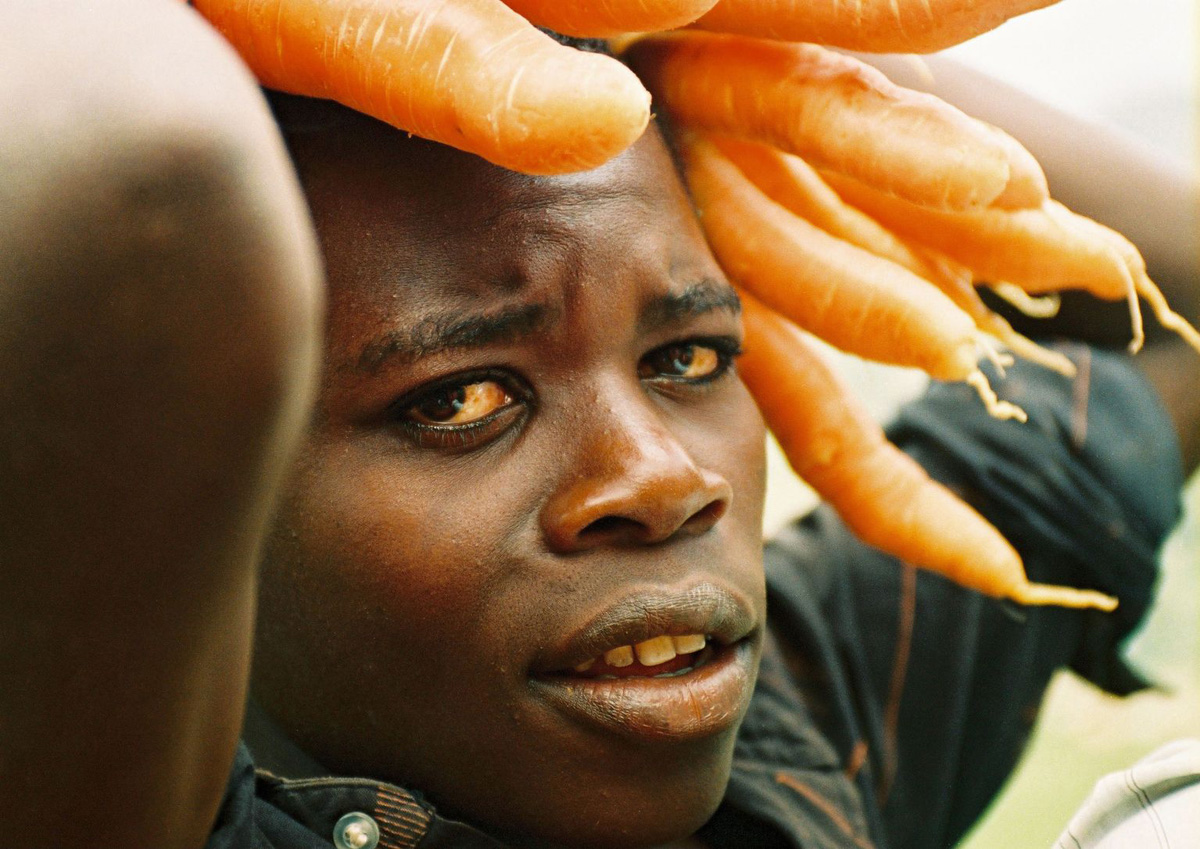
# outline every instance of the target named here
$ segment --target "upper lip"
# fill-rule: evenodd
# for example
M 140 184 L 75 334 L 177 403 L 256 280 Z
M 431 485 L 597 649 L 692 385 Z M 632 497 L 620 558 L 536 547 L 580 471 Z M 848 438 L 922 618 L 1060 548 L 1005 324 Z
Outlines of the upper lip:
M 678 589 L 655 588 L 631 594 L 611 605 L 534 661 L 534 674 L 569 670 L 619 646 L 632 645 L 662 635 L 681 636 L 689 634 L 704 634 L 723 646 L 737 642 L 753 632 L 757 624 L 754 606 L 745 597 L 710 582 L 702 582 Z

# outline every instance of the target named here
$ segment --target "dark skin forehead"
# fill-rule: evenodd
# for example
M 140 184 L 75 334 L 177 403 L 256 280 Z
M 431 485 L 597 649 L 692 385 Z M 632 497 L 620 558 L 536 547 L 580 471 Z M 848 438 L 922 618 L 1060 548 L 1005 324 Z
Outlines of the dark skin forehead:
M 705 251 L 671 155 L 654 128 L 629 152 L 595 171 L 552 178 L 527 176 L 497 168 L 474 156 L 418 139 L 401 137 L 390 128 L 330 104 L 305 103 L 308 114 L 288 131 L 288 140 L 320 230 L 330 271 L 330 328 L 326 366 L 329 371 L 375 373 L 385 366 L 403 365 L 453 346 L 484 345 L 545 331 L 562 318 L 573 286 L 585 277 L 602 286 L 603 271 L 585 249 L 611 232 L 612 249 L 646 256 L 646 280 L 670 279 L 673 289 L 648 295 L 637 320 L 642 331 L 714 309 L 738 310 L 737 298 Z M 631 215 L 644 223 L 632 235 L 627 225 Z

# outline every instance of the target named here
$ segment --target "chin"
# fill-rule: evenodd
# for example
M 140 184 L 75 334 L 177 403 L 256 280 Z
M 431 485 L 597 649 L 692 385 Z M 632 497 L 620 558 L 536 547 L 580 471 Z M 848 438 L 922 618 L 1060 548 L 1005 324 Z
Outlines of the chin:
M 731 768 L 733 743 L 732 733 L 727 741 L 707 741 L 708 747 L 686 747 L 692 751 L 642 751 L 641 764 L 624 774 L 613 775 L 606 780 L 592 774 L 574 790 L 558 792 L 558 798 L 547 800 L 543 791 L 540 811 L 528 809 L 528 798 L 502 811 L 487 811 L 482 817 L 485 829 L 516 848 L 527 849 L 633 849 L 661 846 L 690 837 L 713 815 L 723 799 Z M 713 744 L 718 742 L 720 750 L 714 753 Z

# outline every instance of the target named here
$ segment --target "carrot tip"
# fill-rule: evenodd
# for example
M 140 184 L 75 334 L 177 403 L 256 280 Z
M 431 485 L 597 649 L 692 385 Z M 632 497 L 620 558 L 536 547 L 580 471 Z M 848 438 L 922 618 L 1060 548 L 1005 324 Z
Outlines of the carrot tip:
M 1106 611 L 1113 611 L 1118 605 L 1118 601 L 1115 597 L 1093 590 L 1083 590 L 1060 586 L 1028 583 L 1018 586 L 1009 593 L 1009 597 L 1013 600 L 1026 605 L 1049 605 L 1073 608 L 1094 608 Z
M 1015 331 L 1005 321 L 1005 325 L 996 327 L 996 334 L 999 341 L 1019 356 L 1027 360 L 1052 370 L 1069 378 L 1074 378 L 1077 373 L 1076 365 L 1062 353 L 1045 348 Z
M 1132 329 L 1132 337 L 1128 345 L 1129 354 L 1137 354 L 1142 348 L 1145 341 L 1144 327 L 1137 287 L 1131 276 L 1130 278 L 1127 299 L 1130 309 Z
M 1034 318 L 1052 318 L 1059 312 L 1061 305 L 1061 297 L 1057 292 L 1039 296 L 1032 296 L 1016 285 L 1008 282 L 999 282 L 991 286 L 992 291 L 1003 300 L 1025 315 Z
M 1159 323 L 1164 327 L 1177 333 L 1194 349 L 1200 352 L 1200 333 L 1185 319 L 1170 308 L 1160 289 L 1143 273 L 1138 276 L 1136 283 L 1138 293 L 1149 302 Z
M 1029 419 L 1026 413 L 1020 406 L 999 399 L 983 372 L 977 369 L 966 377 L 966 382 L 974 388 L 986 407 L 988 413 L 994 417 L 1001 420 L 1014 419 L 1023 423 Z

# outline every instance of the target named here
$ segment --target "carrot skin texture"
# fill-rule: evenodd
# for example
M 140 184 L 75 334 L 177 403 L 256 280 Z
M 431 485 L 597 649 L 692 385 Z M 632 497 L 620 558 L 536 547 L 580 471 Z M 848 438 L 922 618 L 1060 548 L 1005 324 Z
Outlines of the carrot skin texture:
M 895 86 L 880 72 L 857 59 L 810 44 L 788 44 L 736 36 L 686 31 L 649 36 L 633 43 L 624 54 L 662 107 L 680 124 L 696 129 L 759 141 L 800 156 L 815 167 L 838 171 L 879 189 L 937 209 L 964 209 L 988 206 L 1006 193 L 1012 172 L 1010 146 L 989 126 L 973 119 L 935 97 Z
M 863 357 L 892 364 L 920 368 L 940 380 L 964 380 L 976 367 L 973 321 L 929 282 L 906 269 L 835 237 L 801 219 L 768 198 L 708 142 L 686 134 L 679 139 L 688 178 L 710 245 L 726 273 L 738 284 L 834 346 Z
M 631 32 L 653 32 L 677 28 L 694 21 L 714 6 L 718 0 L 590 0 L 503 0 L 508 6 L 533 23 L 567 35 L 583 37 L 609 37 Z
M 194 6 L 227 38 L 265 86 L 292 93 L 332 99 L 412 133 L 474 153 L 499 165 L 530 174 L 564 173 L 594 168 L 624 150 L 640 136 L 649 121 L 649 96 L 632 72 L 611 57 L 567 48 L 540 32 L 498 0 L 195 0 Z
M 979 279 L 1011 282 L 1032 294 L 1079 288 L 1107 301 L 1126 298 L 1130 283 L 1128 268 L 1110 243 L 1096 235 L 1094 222 L 1089 222 L 1052 200 L 1037 209 L 1023 210 L 992 209 L 951 213 L 923 208 L 891 197 L 833 173 L 825 173 L 826 181 L 847 201 L 903 237 L 936 250 L 969 267 Z
M 851 3 L 840 0 L 724 0 L 697 22 L 696 26 L 708 30 L 792 41 L 805 41 L 867 52 L 894 53 L 931 53 L 962 42 L 998 26 L 1014 16 L 1052 5 L 1059 0 L 885 0 L 867 0 Z
M 942 485 L 932 480 L 920 465 L 887 441 L 882 430 L 811 346 L 797 328 L 750 297 L 743 294 L 744 352 L 737 368 L 794 470 L 828 502 L 861 540 L 915 566 L 928 569 L 986 595 L 1032 603 L 1047 603 L 1112 609 L 1116 601 L 1096 592 L 1029 584 L 1019 554 L 987 520 Z
M 934 285 L 973 320 L 978 329 L 993 336 L 1019 354 L 1064 374 L 1074 375 L 1074 367 L 1066 357 L 1042 348 L 1014 331 L 1006 321 L 987 307 L 974 288 L 970 270 L 951 260 L 924 250 L 918 252 L 866 214 L 844 202 L 821 178 L 817 172 L 799 158 L 760 144 L 724 137 L 713 137 L 712 142 L 770 199 L 830 234 L 911 271 Z
M 793 213 L 830 234 L 922 275 L 929 271 L 922 259 L 901 240 L 869 216 L 846 203 L 828 186 L 815 169 L 799 157 L 785 153 L 769 146 L 726 136 L 714 136 L 712 142 L 752 183 L 771 199 Z
M 938 571 L 990 595 L 1003 596 L 1024 577 L 1020 556 L 987 521 L 939 484 L 934 483 L 917 463 L 887 442 L 884 433 L 797 329 L 749 297 L 743 297 L 744 353 L 738 363 L 739 375 L 749 388 L 794 470 L 837 510 L 854 533 L 864 541 L 914 564 Z M 964 565 L 977 563 L 980 575 L 971 579 Z

